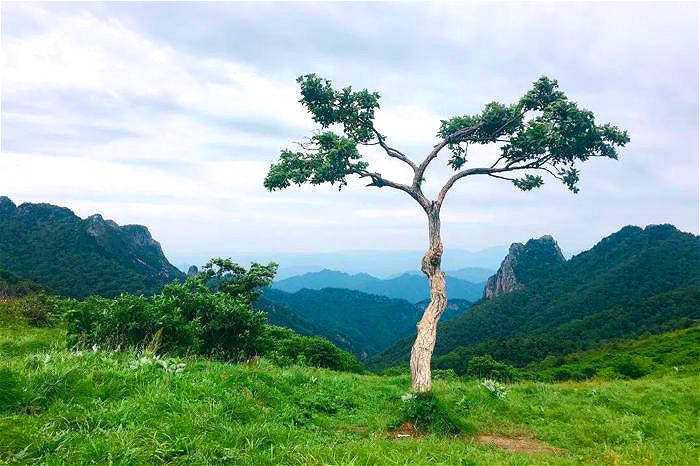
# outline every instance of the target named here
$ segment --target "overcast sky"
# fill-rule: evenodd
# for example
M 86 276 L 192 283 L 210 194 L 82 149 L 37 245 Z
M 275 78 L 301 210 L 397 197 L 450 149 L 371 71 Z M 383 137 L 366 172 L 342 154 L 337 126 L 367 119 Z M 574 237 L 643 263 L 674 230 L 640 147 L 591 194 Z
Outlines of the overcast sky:
M 69 207 L 83 217 L 97 212 L 120 223 L 145 223 L 175 263 L 215 254 L 248 252 L 422 249 L 426 240 L 425 221 L 414 202 L 402 192 L 364 188 L 358 182 L 341 191 L 329 186 L 269 193 L 261 186 L 266 170 L 282 148 L 308 135 L 315 127 L 297 102 L 296 76 L 314 71 L 339 83 L 381 91 L 383 103 L 376 122 L 392 143 L 418 160 L 431 148 L 441 118 L 477 111 L 494 98 L 510 104 L 541 74 L 556 78 L 568 96 L 594 111 L 601 122 L 609 121 L 629 130 L 631 141 L 619 161 L 598 160 L 584 167 L 579 195 L 548 179 L 543 189 L 523 194 L 507 182 L 476 177 L 465 178 L 451 193 L 443 211 L 444 238 L 448 247 L 475 250 L 552 233 L 566 252 L 585 249 L 625 224 L 669 223 L 698 234 L 698 5 L 693 3 L 487 4 L 202 4 L 15 4 L 2 2 L 2 132 L 0 164 L 0 192 L 17 202 L 48 202 Z M 398 179 L 409 178 L 401 164 L 367 151 L 372 167 Z M 443 158 L 428 174 L 429 192 L 450 174 Z M 487 149 L 475 156 L 476 163 L 490 155 Z

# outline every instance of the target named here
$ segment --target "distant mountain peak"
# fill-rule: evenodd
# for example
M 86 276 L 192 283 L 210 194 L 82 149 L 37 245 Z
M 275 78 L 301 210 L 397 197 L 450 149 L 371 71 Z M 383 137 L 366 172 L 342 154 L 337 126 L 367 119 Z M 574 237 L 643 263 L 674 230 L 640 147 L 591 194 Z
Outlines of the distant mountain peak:
M 488 279 L 484 291 L 484 297 L 488 299 L 523 288 L 532 276 L 538 274 L 542 271 L 565 262 L 563 254 L 555 239 L 550 235 L 546 235 L 539 238 L 528 240 L 525 244 L 519 243 L 513 243 L 497 272 Z

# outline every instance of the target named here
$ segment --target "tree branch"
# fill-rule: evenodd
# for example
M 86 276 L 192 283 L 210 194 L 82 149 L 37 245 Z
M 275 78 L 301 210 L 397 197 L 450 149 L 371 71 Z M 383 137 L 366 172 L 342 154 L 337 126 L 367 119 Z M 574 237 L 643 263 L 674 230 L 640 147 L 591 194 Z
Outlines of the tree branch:
M 441 206 L 447 193 L 458 180 L 466 176 L 484 174 L 492 176 L 496 173 L 508 172 L 521 170 L 534 169 L 543 169 L 549 172 L 549 170 L 541 166 L 550 156 L 548 155 L 527 164 L 518 166 L 507 165 L 501 168 L 474 168 L 462 170 L 454 175 L 448 180 L 439 193 L 436 201 L 437 207 Z M 506 179 L 510 178 L 500 177 Z
M 406 163 L 413 169 L 415 174 L 417 167 L 414 162 L 410 160 L 407 156 L 398 150 L 391 147 L 386 144 L 384 138 L 379 131 L 372 127 L 372 129 L 376 136 L 379 144 L 385 151 L 390 157 L 396 158 Z
M 400 190 L 407 193 L 419 203 L 424 210 L 429 210 L 432 204 L 422 193 L 420 190 L 417 190 L 410 186 L 387 179 L 377 172 L 371 172 L 364 170 L 358 170 L 353 173 L 358 174 L 360 178 L 371 178 L 372 182 L 366 185 L 381 188 L 385 186 Z
M 543 166 L 539 166 L 541 167 L 536 167 L 536 169 L 541 170 L 543 170 L 550 174 L 550 175 L 556 179 L 560 180 L 560 181 L 564 182 L 564 180 L 562 176 L 556 174 L 549 169 Z
M 488 176 L 500 179 L 511 181 L 516 181 L 514 180 L 516 179 L 503 176 L 492 174 L 488 174 Z
M 475 131 L 480 125 L 476 125 L 469 128 L 464 128 L 454 132 L 438 143 L 417 168 L 413 182 L 414 188 L 419 188 L 424 176 L 425 171 L 430 163 L 436 158 L 442 149 L 459 138 L 463 137 L 471 132 Z

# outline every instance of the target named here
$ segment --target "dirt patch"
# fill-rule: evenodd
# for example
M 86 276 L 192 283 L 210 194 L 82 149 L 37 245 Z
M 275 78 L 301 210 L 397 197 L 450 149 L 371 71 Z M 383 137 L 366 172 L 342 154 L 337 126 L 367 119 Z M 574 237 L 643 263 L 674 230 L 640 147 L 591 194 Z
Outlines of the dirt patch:
M 418 430 L 415 425 L 409 422 L 404 422 L 389 433 L 391 438 L 399 439 L 400 438 L 413 438 L 422 437 L 423 433 Z
M 562 450 L 554 448 L 536 439 L 523 436 L 512 437 L 508 437 L 495 434 L 484 434 L 476 437 L 476 442 L 482 444 L 493 445 L 509 452 L 518 453 L 557 453 Z

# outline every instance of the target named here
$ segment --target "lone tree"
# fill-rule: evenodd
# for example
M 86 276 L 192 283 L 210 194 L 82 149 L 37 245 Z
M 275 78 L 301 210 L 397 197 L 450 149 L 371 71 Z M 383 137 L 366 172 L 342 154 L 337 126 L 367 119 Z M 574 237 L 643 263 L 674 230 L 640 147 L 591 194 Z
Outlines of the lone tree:
M 271 166 L 264 183 L 268 190 L 284 189 L 291 185 L 337 183 L 342 188 L 351 174 L 369 180 L 369 187 L 398 189 L 411 196 L 425 211 L 428 221 L 429 247 L 422 259 L 421 268 L 430 281 L 430 302 L 417 326 L 417 335 L 411 353 L 410 362 L 413 391 L 426 392 L 431 390 L 431 360 L 436 340 L 437 324 L 447 304 L 445 278 L 440 268 L 443 251 L 440 229 L 440 211 L 448 192 L 458 180 L 475 175 L 483 175 L 511 182 L 517 189 L 528 191 L 542 186 L 544 173 L 562 182 L 571 192 L 578 192 L 579 171 L 576 165 L 596 157 L 618 159 L 617 148 L 622 147 L 630 140 L 626 132 L 610 124 L 597 125 L 593 113 L 570 101 L 558 87 L 557 81 L 544 77 L 539 78 L 519 101 L 510 105 L 493 102 L 486 104 L 481 113 L 453 117 L 442 121 L 437 135 L 440 140 L 420 163 L 415 162 L 404 153 L 389 144 L 385 135 L 374 126 L 375 111 L 379 108 L 380 94 L 366 90 L 355 91 L 350 87 L 335 89 L 331 82 L 314 74 L 298 77 L 302 103 L 322 129 L 300 145 L 300 150 L 282 150 L 278 161 Z M 379 146 L 387 155 L 408 165 L 413 171 L 413 181 L 405 184 L 391 180 L 371 170 L 359 151 L 358 146 Z M 426 169 L 444 150 L 448 152 L 447 164 L 455 171 L 432 201 L 422 190 Z M 469 144 L 496 144 L 499 150 L 494 158 L 482 167 L 467 167 Z

